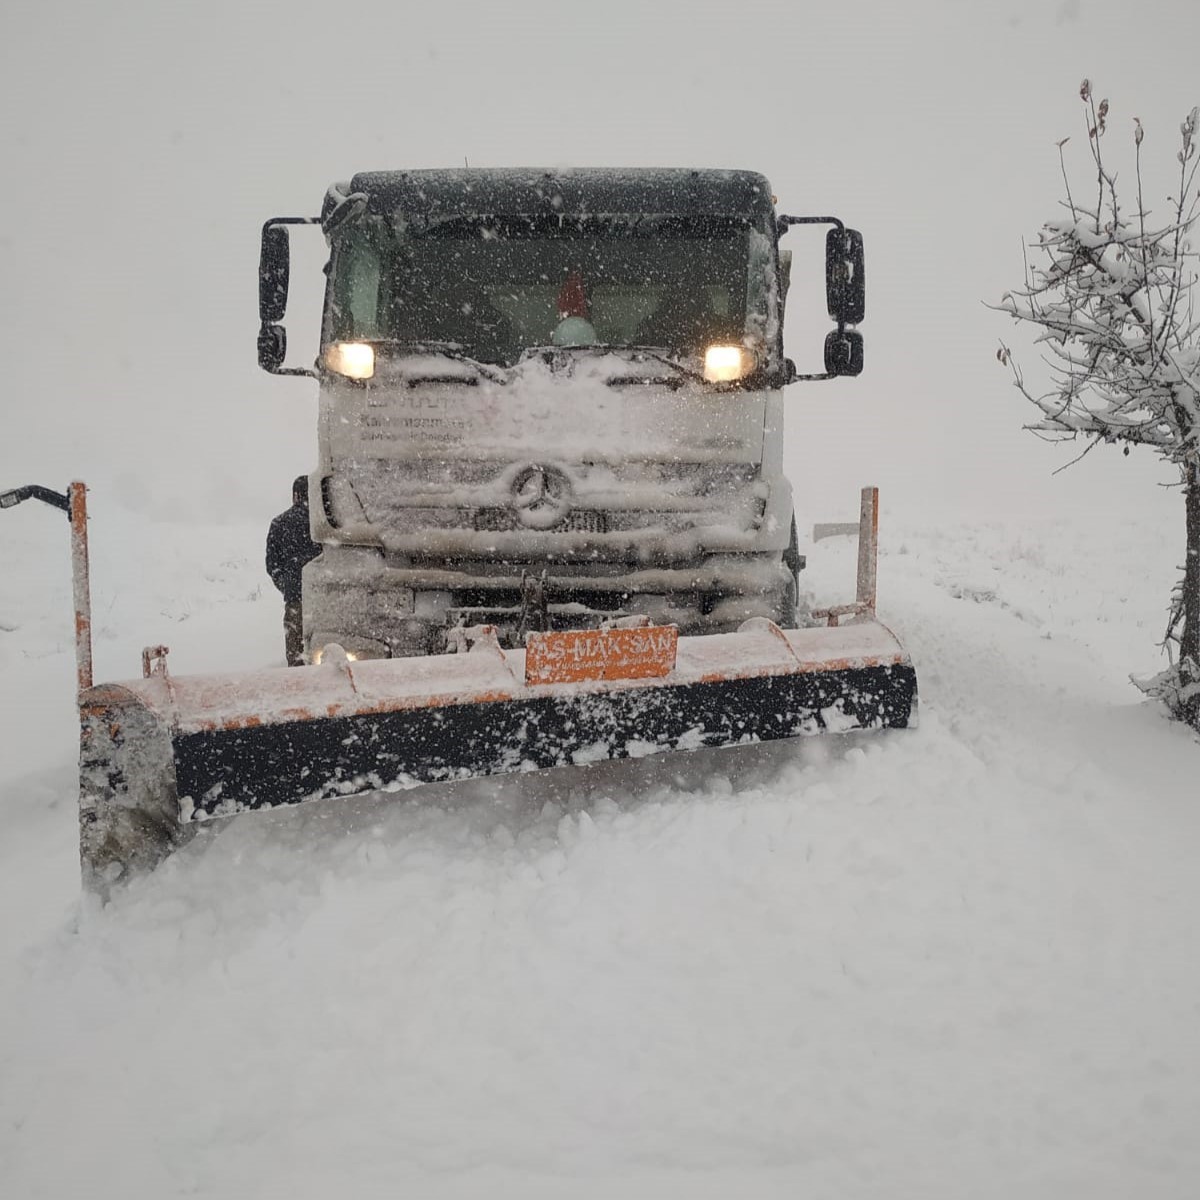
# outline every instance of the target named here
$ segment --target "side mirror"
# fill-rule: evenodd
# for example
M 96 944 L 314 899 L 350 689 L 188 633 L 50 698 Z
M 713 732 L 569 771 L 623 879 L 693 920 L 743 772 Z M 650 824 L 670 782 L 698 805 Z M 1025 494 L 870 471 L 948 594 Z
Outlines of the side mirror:
M 840 324 L 859 324 L 864 320 L 865 303 L 864 251 L 862 234 L 858 231 L 846 228 L 832 228 L 826 236 L 826 270 L 827 304 L 829 316 Z M 854 371 L 843 374 L 858 374 Z
M 264 323 L 260 329 L 257 341 L 258 361 L 261 368 L 271 373 L 279 373 L 286 356 L 286 330 L 282 325 Z
M 286 311 L 290 272 L 290 248 L 288 231 L 285 227 L 269 223 L 263 227 L 259 269 L 259 297 L 260 319 L 264 326 L 282 321 Z
M 825 370 L 828 375 L 852 377 L 862 373 L 864 361 L 864 347 L 862 335 L 854 330 L 834 330 L 827 335 L 824 345 L 824 356 Z

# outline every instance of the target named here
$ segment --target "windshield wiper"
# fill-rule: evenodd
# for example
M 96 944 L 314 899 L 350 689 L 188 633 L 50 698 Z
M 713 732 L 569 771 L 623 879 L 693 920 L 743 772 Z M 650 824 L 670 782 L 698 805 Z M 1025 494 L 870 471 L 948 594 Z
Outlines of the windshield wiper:
M 704 376 L 701 372 L 681 361 L 668 350 L 664 348 L 641 346 L 633 345 L 618 348 L 669 367 L 685 377 L 704 383 Z
M 576 346 L 537 345 L 526 347 L 521 356 L 521 362 L 534 358 L 540 358 L 549 363 L 554 361 L 565 362 L 577 356 L 584 355 L 595 358 L 610 355 L 619 358 L 624 355 L 632 356 L 633 363 L 639 360 L 649 360 L 670 368 L 676 374 L 666 381 L 678 385 L 680 377 L 705 382 L 702 373 L 680 361 L 666 348 L 619 344 L 589 344 Z M 610 379 L 610 383 L 634 383 L 665 382 L 650 376 L 620 375 Z
M 460 343 L 432 340 L 407 342 L 389 341 L 383 343 L 391 352 L 401 355 L 417 355 L 421 354 L 444 357 L 470 366 L 482 376 L 495 382 L 504 383 L 508 381 L 507 372 L 493 364 L 485 363 L 468 355 Z

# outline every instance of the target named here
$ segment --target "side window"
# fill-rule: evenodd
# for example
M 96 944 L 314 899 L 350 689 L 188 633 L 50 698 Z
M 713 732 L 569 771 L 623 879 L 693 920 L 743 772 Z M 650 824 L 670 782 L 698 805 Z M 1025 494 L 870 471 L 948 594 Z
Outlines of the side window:
M 357 246 L 347 274 L 347 306 L 349 311 L 353 337 L 362 338 L 379 336 L 378 322 L 379 294 L 381 270 L 380 256 L 374 246 L 362 242 Z
M 778 334 L 778 319 L 775 309 L 778 298 L 778 281 L 776 276 L 772 242 L 761 230 L 752 229 L 749 234 L 749 267 L 746 302 L 747 332 L 769 347 Z
M 351 236 L 340 246 L 336 258 L 336 282 L 333 309 L 333 331 L 336 338 L 347 340 L 376 338 L 382 334 L 379 325 L 380 289 L 382 266 L 380 253 L 373 240 L 363 236 Z

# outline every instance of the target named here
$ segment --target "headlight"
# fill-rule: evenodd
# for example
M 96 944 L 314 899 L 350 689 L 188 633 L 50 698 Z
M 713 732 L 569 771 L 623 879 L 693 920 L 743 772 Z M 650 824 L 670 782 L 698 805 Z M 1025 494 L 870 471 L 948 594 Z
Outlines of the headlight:
M 373 346 L 367 343 L 355 342 L 336 342 L 327 347 L 324 356 L 325 365 L 328 370 L 352 379 L 361 380 L 371 379 L 375 370 L 375 354 Z
M 706 381 L 715 383 L 736 381 L 750 374 L 756 368 L 756 357 L 752 351 L 742 346 L 734 345 L 714 345 L 706 348 L 704 363 L 704 377 Z

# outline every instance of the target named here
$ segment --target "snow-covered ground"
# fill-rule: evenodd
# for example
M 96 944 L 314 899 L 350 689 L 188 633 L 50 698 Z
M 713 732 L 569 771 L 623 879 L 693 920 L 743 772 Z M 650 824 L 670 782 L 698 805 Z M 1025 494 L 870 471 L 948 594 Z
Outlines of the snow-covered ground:
M 913 651 L 922 690 L 920 730 L 678 757 L 243 817 L 196 841 L 102 911 L 79 905 L 65 521 L 27 506 L 0 524 L 0 603 L 5 739 L 0 781 L 0 1192 L 11 1197 L 644 1196 L 1189 1198 L 1200 1178 L 1200 870 L 1199 744 L 1140 700 L 1125 673 L 1152 669 L 1177 553 L 1173 503 L 1137 517 L 987 524 L 885 511 L 880 610 Z M 92 499 L 98 677 L 135 675 L 142 643 L 169 642 L 176 672 L 258 665 L 280 658 L 279 605 L 259 566 L 261 527 L 160 524 L 108 509 Z M 810 585 L 822 601 L 844 597 L 852 578 L 853 544 L 843 539 L 810 547 Z

